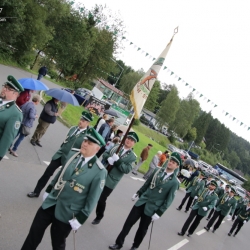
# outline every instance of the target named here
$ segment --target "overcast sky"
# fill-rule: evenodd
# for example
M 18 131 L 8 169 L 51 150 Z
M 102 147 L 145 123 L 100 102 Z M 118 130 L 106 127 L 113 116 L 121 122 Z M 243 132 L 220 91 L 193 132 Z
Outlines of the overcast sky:
M 153 0 L 118 1 L 112 0 L 84 0 L 80 1 L 89 9 L 96 4 L 106 5 L 115 13 L 119 13 L 120 18 L 124 21 L 127 41 L 122 40 L 125 49 L 116 57 L 137 70 L 143 68 L 146 72 L 153 62 L 149 56 L 145 57 L 146 52 L 157 58 L 171 38 L 175 27 L 179 25 L 179 31 L 175 37 L 163 67 L 166 66 L 174 72 L 172 76 L 165 70 L 161 69 L 158 79 L 169 84 L 175 84 L 180 92 L 180 97 L 184 97 L 195 88 L 195 97 L 200 103 L 203 110 L 208 111 L 212 110 L 212 115 L 223 123 L 234 132 L 250 142 L 250 131 L 247 130 L 250 125 L 249 109 L 250 105 L 249 91 L 250 73 L 250 24 L 249 20 L 250 0 L 244 0 L 187 0 Z M 184 87 L 187 81 L 193 88 Z M 182 78 L 185 82 L 179 81 L 176 75 Z M 204 98 L 211 99 L 209 103 Z M 142 49 L 138 52 L 137 46 Z M 204 96 L 199 99 L 200 93 Z M 129 45 L 131 40 L 134 45 Z M 225 111 L 230 114 L 225 116 Z M 241 121 L 245 124 L 240 126 Z M 219 106 L 213 108 L 215 104 Z M 235 122 L 232 117 L 236 117 Z M 141 53 L 143 49 L 145 53 Z

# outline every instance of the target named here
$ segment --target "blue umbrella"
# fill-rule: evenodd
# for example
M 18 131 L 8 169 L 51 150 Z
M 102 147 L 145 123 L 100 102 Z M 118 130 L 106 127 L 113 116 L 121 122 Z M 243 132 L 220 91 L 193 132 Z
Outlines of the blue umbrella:
M 74 95 L 70 93 L 65 90 L 54 88 L 52 89 L 48 89 L 50 90 L 45 91 L 46 94 L 55 98 L 59 100 L 60 101 L 65 102 L 71 104 L 75 106 L 79 106 L 79 104 L 77 100 L 74 96 Z
M 23 88 L 33 90 L 47 90 L 49 89 L 45 84 L 38 80 L 30 78 L 24 78 L 17 80 L 20 82 L 23 87 Z

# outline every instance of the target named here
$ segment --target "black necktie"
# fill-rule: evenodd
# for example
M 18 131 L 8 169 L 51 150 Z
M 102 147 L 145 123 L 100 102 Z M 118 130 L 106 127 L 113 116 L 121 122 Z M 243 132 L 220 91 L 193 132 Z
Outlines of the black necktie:
M 165 176 L 168 174 L 165 172 L 164 172 L 160 179 L 160 181 L 163 181 Z
M 77 171 L 81 168 L 83 163 L 85 160 L 84 156 L 83 158 L 82 156 L 81 158 L 77 165 L 75 169 Z

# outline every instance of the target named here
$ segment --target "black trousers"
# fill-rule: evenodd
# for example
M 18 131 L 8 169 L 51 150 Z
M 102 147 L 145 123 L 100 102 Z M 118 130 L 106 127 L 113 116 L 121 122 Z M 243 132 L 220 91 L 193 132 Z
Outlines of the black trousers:
M 232 220 L 234 220 L 237 215 L 239 210 L 240 210 L 240 208 L 236 208 L 232 217 Z
M 46 169 L 44 173 L 38 181 L 36 186 L 34 190 L 34 194 L 35 193 L 39 195 L 41 191 L 45 186 L 50 178 L 54 173 L 56 169 L 62 165 L 61 161 L 61 157 L 55 160 L 52 160 Z
M 244 223 L 242 222 L 244 221 L 242 221 L 237 218 L 234 222 L 230 231 L 231 235 L 237 226 L 236 232 L 235 230 L 235 235 L 239 232 Z
M 193 234 L 196 229 L 200 223 L 200 222 L 203 217 L 204 216 L 199 215 L 198 213 L 198 209 L 194 209 L 196 210 L 191 210 L 190 214 L 183 226 L 182 230 L 181 230 L 184 235 L 187 230 L 189 234 Z M 190 227 L 188 226 L 192 223 L 192 225 Z M 193 224 L 192 222 L 193 221 Z M 188 229 L 189 228 L 189 231 Z
M 218 218 L 217 222 L 215 224 L 213 229 L 216 230 L 218 229 L 221 224 L 221 223 L 225 216 L 221 214 L 221 211 L 216 211 L 215 209 L 213 216 L 209 221 L 207 225 L 208 228 L 210 228 L 213 224 L 217 218 Z
M 116 244 L 123 246 L 125 239 L 133 225 L 140 219 L 139 227 L 136 233 L 134 240 L 133 247 L 137 248 L 139 247 L 147 232 L 149 226 L 152 220 L 152 218 L 151 217 L 144 214 L 144 210 L 145 204 L 142 205 L 138 207 L 134 206 L 133 207 L 129 214 L 121 231 L 116 240 Z
M 96 211 L 96 218 L 97 220 L 101 220 L 104 216 L 104 212 L 106 207 L 106 201 L 109 195 L 112 193 L 113 189 L 111 189 L 106 186 L 104 186 L 104 188 L 97 204 Z
M 194 198 L 192 197 L 191 196 L 191 192 L 188 193 L 187 192 L 181 203 L 179 206 L 179 209 L 183 209 L 182 208 L 188 198 L 188 201 L 186 207 L 186 211 L 188 211 L 191 205 Z
M 208 216 L 209 220 L 211 218 L 215 210 L 216 209 L 212 208 Z
M 42 239 L 45 231 L 47 227 L 51 224 L 50 232 L 51 236 L 52 248 L 54 250 L 65 250 L 66 246 L 66 239 L 70 233 L 71 231 L 71 226 L 56 219 L 54 214 L 55 212 L 55 206 L 53 206 L 46 209 L 43 209 L 41 206 L 38 210 L 36 214 L 32 224 L 28 235 L 21 249 L 22 250 L 36 250 Z

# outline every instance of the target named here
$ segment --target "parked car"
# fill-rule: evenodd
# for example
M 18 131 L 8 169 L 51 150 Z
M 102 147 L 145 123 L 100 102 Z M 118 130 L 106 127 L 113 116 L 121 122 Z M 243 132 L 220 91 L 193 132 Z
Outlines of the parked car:
M 238 186 L 235 187 L 235 188 L 238 195 L 241 197 L 245 198 L 246 192 L 246 190 Z
M 230 184 L 235 185 L 237 184 L 237 181 L 234 179 L 230 179 L 229 182 Z
M 199 162 L 198 160 L 199 165 L 201 169 L 202 170 L 206 172 L 211 173 L 212 166 L 205 162 L 200 160 Z
M 85 97 L 88 93 L 89 94 L 93 95 L 92 91 L 89 90 L 84 88 L 79 88 L 76 90 L 75 91 L 74 95 L 77 100 L 80 106 L 81 105 L 85 102 Z M 71 92 L 74 90 L 67 88 L 63 89 L 67 91 L 69 92 Z
M 194 153 L 195 152 L 188 151 L 186 150 L 191 157 L 193 159 L 198 160 L 199 159 L 199 155 Z
M 168 148 L 171 152 L 175 152 L 179 150 L 174 146 L 171 144 L 170 145 L 169 143 Z
M 191 157 L 188 153 L 188 152 L 184 150 L 180 150 L 184 156 L 188 157 L 186 158 L 191 158 Z

